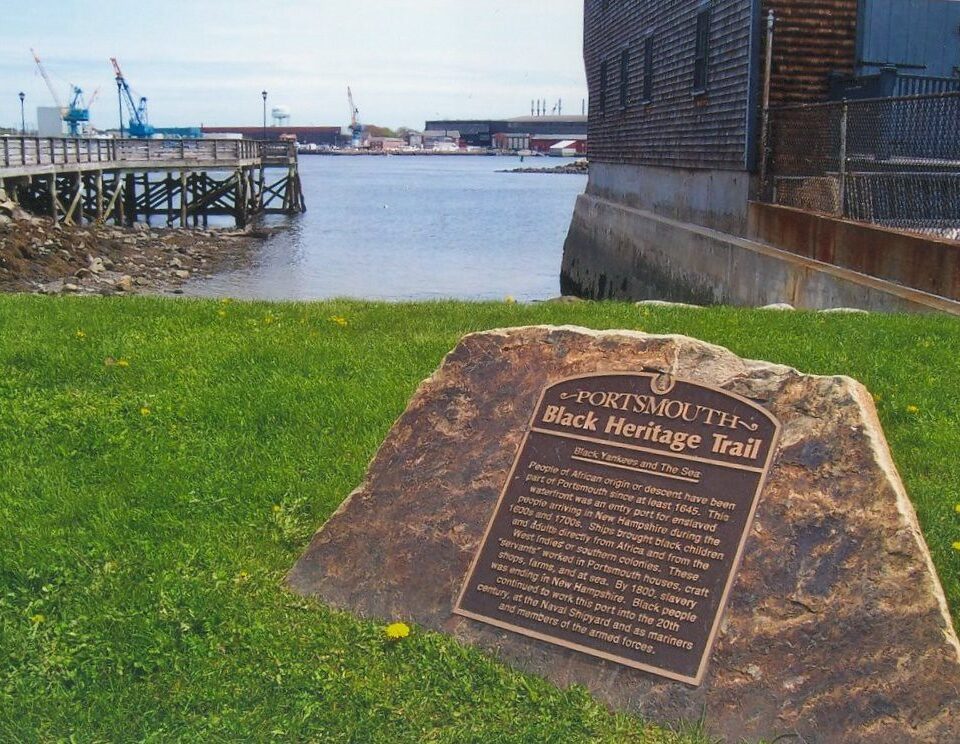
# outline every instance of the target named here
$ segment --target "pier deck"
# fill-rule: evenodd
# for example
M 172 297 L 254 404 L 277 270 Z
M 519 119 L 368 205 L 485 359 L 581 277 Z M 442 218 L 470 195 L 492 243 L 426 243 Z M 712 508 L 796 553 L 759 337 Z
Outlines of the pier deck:
M 55 220 L 73 222 L 114 220 L 118 224 L 132 224 L 142 217 L 149 223 L 152 217 L 165 217 L 168 225 L 206 224 L 210 215 L 230 215 L 241 228 L 253 217 L 263 214 L 293 214 L 305 211 L 295 144 L 241 140 L 137 140 L 0 136 L 0 189 L 29 211 L 50 216 Z

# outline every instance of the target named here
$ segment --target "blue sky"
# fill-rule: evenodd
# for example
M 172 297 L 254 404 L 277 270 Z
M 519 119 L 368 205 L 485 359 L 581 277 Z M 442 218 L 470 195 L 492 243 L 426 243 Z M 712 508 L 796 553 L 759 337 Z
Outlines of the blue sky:
M 0 32 L 0 126 L 19 126 L 19 90 L 27 94 L 27 121 L 36 121 L 35 106 L 54 105 L 28 51 L 35 47 L 64 100 L 73 82 L 90 94 L 99 86 L 101 95 L 90 110 L 94 125 L 111 128 L 117 124 L 117 94 L 108 57 L 117 56 L 134 91 L 149 98 L 150 121 L 157 126 L 220 125 L 258 125 L 262 117 L 261 89 L 269 92 L 268 104 L 289 106 L 293 124 L 345 125 L 349 118 L 345 86 L 352 86 L 364 123 L 421 128 L 427 118 L 503 117 L 528 114 L 532 98 L 563 99 L 565 113 L 579 113 L 586 90 L 582 61 L 582 0 L 485 0 L 473 4 L 457 0 L 364 0 L 355 3 L 323 0 L 168 0 L 158 3 L 106 0 L 8 2 Z

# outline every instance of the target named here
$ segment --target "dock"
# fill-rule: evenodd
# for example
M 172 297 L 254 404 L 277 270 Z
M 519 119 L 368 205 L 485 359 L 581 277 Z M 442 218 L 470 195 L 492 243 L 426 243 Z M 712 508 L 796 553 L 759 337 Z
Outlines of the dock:
M 10 199 L 32 214 L 48 216 L 55 221 L 78 224 L 111 222 L 129 227 L 139 221 L 164 220 L 167 226 L 206 226 L 209 216 L 232 216 L 238 228 L 246 227 L 250 220 L 266 214 L 296 215 L 306 210 L 300 179 L 295 143 L 246 140 L 188 139 L 153 140 L 143 139 L 45 138 L 25 136 L 0 136 L 0 187 Z

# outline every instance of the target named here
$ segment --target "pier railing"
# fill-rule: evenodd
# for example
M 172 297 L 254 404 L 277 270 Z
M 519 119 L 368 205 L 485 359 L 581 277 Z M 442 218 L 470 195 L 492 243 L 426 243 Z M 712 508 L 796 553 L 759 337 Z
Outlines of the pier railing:
M 172 165 L 185 163 L 218 164 L 228 165 L 242 161 L 268 160 L 272 163 L 286 163 L 296 158 L 295 143 L 270 143 L 248 140 L 186 139 L 161 140 L 70 138 L 47 138 L 23 136 L 0 136 L 0 169 L 28 169 L 33 167 L 70 166 L 90 167 L 100 163 L 105 168 L 123 167 L 125 163 L 145 164 L 168 162 Z

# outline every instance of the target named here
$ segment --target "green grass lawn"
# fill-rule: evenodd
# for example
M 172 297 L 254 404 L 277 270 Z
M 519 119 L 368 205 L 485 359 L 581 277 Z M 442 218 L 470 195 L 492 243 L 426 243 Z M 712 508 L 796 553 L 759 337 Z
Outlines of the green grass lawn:
M 549 322 L 688 334 L 729 347 L 740 355 L 785 363 L 813 373 L 852 375 L 873 391 L 896 459 L 916 507 L 955 615 L 960 607 L 960 554 L 951 544 L 960 538 L 960 406 L 960 322 L 944 317 L 852 316 L 736 310 L 638 309 L 629 304 L 521 305 L 456 303 L 393 305 L 352 302 L 301 304 L 0 296 L 0 741 L 139 741 L 310 740 L 328 742 L 700 742 L 696 732 L 671 733 L 607 711 L 581 689 L 559 690 L 536 678 L 516 673 L 476 651 L 421 629 L 397 644 L 385 641 L 382 625 L 363 622 L 289 595 L 281 579 L 317 529 L 359 481 L 370 458 L 418 384 L 466 331 Z

